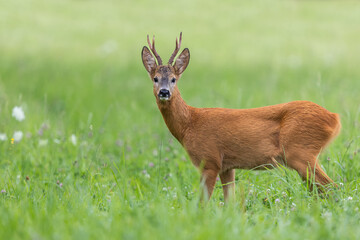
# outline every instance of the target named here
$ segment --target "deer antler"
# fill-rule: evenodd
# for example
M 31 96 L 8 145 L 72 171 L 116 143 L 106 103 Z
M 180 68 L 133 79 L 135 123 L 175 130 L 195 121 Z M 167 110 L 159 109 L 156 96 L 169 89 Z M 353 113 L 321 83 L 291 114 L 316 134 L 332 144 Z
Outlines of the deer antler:
M 182 39 L 182 32 L 180 32 L 180 34 L 179 43 L 177 37 L 176 39 L 176 47 L 168 62 L 168 64 L 170 64 L 171 65 L 180 48 Z
M 153 36 L 152 44 L 151 44 L 149 39 L 149 35 L 147 35 L 147 38 L 148 44 L 152 52 L 155 56 L 158 62 L 158 65 L 162 65 L 162 60 L 158 53 L 156 52 L 155 47 L 155 36 Z

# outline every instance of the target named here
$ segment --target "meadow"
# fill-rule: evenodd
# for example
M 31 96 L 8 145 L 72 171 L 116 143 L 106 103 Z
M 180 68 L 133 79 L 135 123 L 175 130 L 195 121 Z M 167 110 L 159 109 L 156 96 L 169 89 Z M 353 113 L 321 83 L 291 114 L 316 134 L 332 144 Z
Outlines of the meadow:
M 359 188 L 360 180 L 360 30 L 360 3 L 353 1 L 257 1 L 245 2 L 226 0 L 219 3 L 208 1 L 134 1 L 0 0 L 0 135 L 0 239 L 267 239 L 357 239 L 360 234 Z M 146 34 L 156 34 L 156 47 L 165 62 L 170 56 L 180 31 L 184 32 L 182 47 L 189 47 L 191 54 L 190 64 L 178 83 L 183 98 L 191 106 L 202 107 L 251 108 L 298 100 L 310 100 L 341 116 L 342 132 L 319 158 L 324 170 L 340 186 L 326 198 L 310 191 L 295 171 L 283 168 L 269 171 L 236 170 L 236 200 L 224 206 L 221 184 L 218 180 L 213 196 L 205 207 L 199 206 L 200 175 L 179 143 L 170 134 L 156 105 L 151 82 L 142 64 L 140 56 L 142 46 L 147 45 Z M 19 121 L 11 115 L 16 106 L 23 108 L 26 119 Z M 24 134 L 19 141 L 12 140 L 15 131 L 20 131 Z

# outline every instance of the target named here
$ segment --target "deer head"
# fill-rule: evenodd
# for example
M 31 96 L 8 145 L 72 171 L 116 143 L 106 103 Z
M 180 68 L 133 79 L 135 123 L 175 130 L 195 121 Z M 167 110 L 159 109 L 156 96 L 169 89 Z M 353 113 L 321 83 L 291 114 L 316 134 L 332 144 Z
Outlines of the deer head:
M 145 46 L 143 47 L 142 52 L 142 59 L 144 66 L 153 82 L 153 89 L 155 97 L 162 102 L 170 101 L 175 88 L 177 82 L 188 65 L 190 58 L 190 53 L 188 48 L 185 48 L 178 57 L 172 66 L 173 61 L 180 49 L 181 45 L 182 37 L 182 33 L 180 33 L 179 42 L 176 37 L 176 46 L 174 51 L 169 60 L 167 65 L 163 65 L 161 58 L 158 54 L 155 49 L 155 40 L 154 36 L 151 45 L 148 34 L 147 39 L 151 51 Z M 157 63 L 154 57 L 156 57 Z

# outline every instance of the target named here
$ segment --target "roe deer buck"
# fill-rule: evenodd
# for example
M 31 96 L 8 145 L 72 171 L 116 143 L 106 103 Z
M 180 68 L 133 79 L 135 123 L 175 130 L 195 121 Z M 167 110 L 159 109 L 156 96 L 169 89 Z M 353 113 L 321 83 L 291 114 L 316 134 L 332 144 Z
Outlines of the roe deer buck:
M 160 57 L 155 49 L 155 39 L 150 43 L 149 36 L 147 36 L 148 43 L 152 53 L 145 45 L 142 50 L 142 61 L 153 83 L 153 91 L 159 109 L 168 128 L 172 134 L 182 145 L 186 150 L 195 166 L 203 166 L 201 175 L 205 185 L 205 191 L 210 199 L 218 174 L 223 185 L 224 199 L 228 199 L 230 194 L 234 194 L 234 181 L 235 174 L 234 169 L 264 169 L 268 166 L 276 167 L 278 162 L 285 163 L 288 167 L 297 171 L 305 181 L 310 177 L 317 183 L 324 186 L 333 182 L 321 168 L 317 161 L 318 155 L 325 147 L 339 132 L 341 127 L 339 115 L 331 112 L 312 102 L 306 101 L 298 101 L 251 109 L 199 108 L 192 107 L 186 104 L 180 95 L 177 82 L 188 65 L 190 57 L 189 49 L 185 48 L 178 57 L 173 65 L 171 65 L 181 46 L 182 35 L 180 32 L 180 40 L 176 39 L 176 47 L 167 64 L 163 65 Z M 152 54 L 157 58 L 157 64 Z

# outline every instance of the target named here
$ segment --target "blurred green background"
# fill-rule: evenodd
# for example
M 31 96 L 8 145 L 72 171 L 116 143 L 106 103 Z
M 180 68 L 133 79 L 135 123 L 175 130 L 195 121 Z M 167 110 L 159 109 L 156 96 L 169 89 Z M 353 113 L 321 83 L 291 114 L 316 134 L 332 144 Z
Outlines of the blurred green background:
M 0 143 L 0 188 L 6 192 L 2 194 L 0 223 L 2 238 L 64 239 L 119 238 L 131 239 L 148 238 L 227 238 L 241 236 L 251 238 L 255 236 L 269 239 L 290 238 L 351 238 L 359 234 L 358 193 L 359 161 L 360 63 L 360 4 L 356 1 L 188 1 L 88 1 L 52 0 L 6 1 L 0 0 L 0 133 L 6 133 L 9 139 Z M 178 84 L 184 100 L 191 106 L 202 107 L 251 108 L 297 100 L 310 100 L 340 114 L 343 126 L 342 133 L 320 159 L 329 175 L 344 187 L 336 193 L 336 200 L 322 200 L 315 194 L 309 194 L 294 171 L 280 171 L 269 172 L 237 171 L 239 185 L 237 202 L 233 207 L 223 208 L 221 186 L 217 187 L 208 208 L 197 208 L 198 171 L 192 166 L 185 152 L 169 133 L 157 108 L 152 91 L 152 84 L 141 62 L 140 53 L 148 34 L 156 36 L 156 47 L 164 62 L 170 57 L 180 30 L 183 34 L 182 47 L 189 47 L 191 54 L 190 64 Z M 10 116 L 14 106 L 22 106 L 27 119 L 20 123 Z M 10 139 L 17 130 L 24 131 L 24 137 L 18 144 L 11 144 Z M 285 193 L 293 198 L 279 206 L 273 204 Z M 77 145 L 73 145 L 69 137 L 74 134 L 77 138 Z M 43 140 L 49 141 L 46 147 L 39 143 Z M 262 199 L 270 199 L 271 204 L 264 203 Z M 49 128 L 41 134 L 44 124 Z M 353 201 L 339 201 L 350 197 Z

